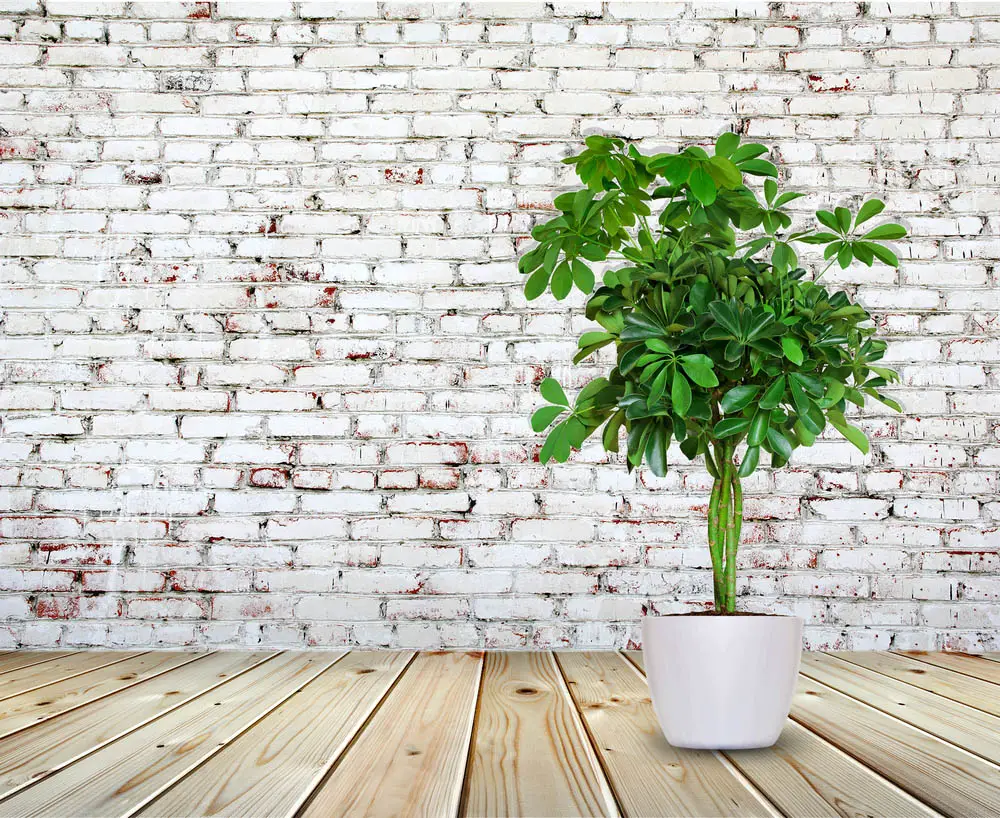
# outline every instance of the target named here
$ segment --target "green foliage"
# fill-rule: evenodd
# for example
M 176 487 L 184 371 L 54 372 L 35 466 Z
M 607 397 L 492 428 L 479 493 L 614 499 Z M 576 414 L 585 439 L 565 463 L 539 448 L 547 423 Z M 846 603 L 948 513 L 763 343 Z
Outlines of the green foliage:
M 882 242 L 904 237 L 905 229 L 894 223 L 858 230 L 885 208 L 877 198 L 865 202 L 854 217 L 845 207 L 817 211 L 818 229 L 791 231 L 792 217 L 784 208 L 803 194 L 779 191 L 776 167 L 764 158 L 764 145 L 742 144 L 737 133 L 721 134 L 712 155 L 698 146 L 648 157 L 619 139 L 590 136 L 582 153 L 569 159 L 585 186 L 554 199 L 560 214 L 531 231 L 538 244 L 519 260 L 528 299 L 548 291 L 561 300 L 575 287 L 587 295 L 586 314 L 602 328 L 582 335 L 574 364 L 613 344 L 618 357 L 608 376 L 588 383 L 572 405 L 552 378 L 542 384 L 542 395 L 552 404 L 536 411 L 531 422 L 537 431 L 552 425 L 539 459 L 563 461 L 602 425 L 605 449 L 618 451 L 620 430 L 626 432 L 629 469 L 645 462 L 656 475 L 665 475 L 672 442 L 691 460 L 702 455 L 714 477 L 721 472 L 719 445 L 747 444 L 739 469 L 740 476 L 751 474 L 765 451 L 774 467 L 785 465 L 797 447 L 811 445 L 829 424 L 864 452 L 869 447 L 863 433 L 844 419 L 848 402 L 862 407 L 869 396 L 898 408 L 881 390 L 898 376 L 878 364 L 886 345 L 875 337 L 869 314 L 841 291 L 831 292 L 798 265 L 797 243 L 826 245 L 825 258 L 845 268 L 854 261 L 898 265 L 897 258 Z M 608 268 L 595 290 L 594 261 Z M 762 191 L 749 188 L 747 177 L 763 177 Z
M 742 520 L 742 479 L 755 472 L 764 451 L 775 468 L 787 464 L 798 446 L 811 446 L 828 424 L 863 452 L 869 451 L 865 434 L 845 419 L 848 402 L 862 408 L 868 396 L 900 410 L 881 390 L 899 377 L 877 363 L 885 352 L 866 311 L 841 291 L 831 292 L 799 266 L 796 243 L 824 245 L 827 263 L 899 266 L 897 256 L 881 242 L 902 238 L 907 232 L 898 224 L 883 224 L 862 232 L 858 229 L 885 209 L 877 198 L 863 203 L 855 217 L 844 207 L 815 213 L 821 228 L 793 231 L 788 205 L 804 194 L 779 191 L 776 167 L 764 158 L 766 146 L 742 143 L 737 133 L 723 133 L 711 154 L 695 145 L 675 153 L 647 156 L 621 140 L 591 135 L 582 154 L 569 158 L 584 186 L 554 199 L 560 214 L 531 231 L 538 244 L 519 260 L 528 300 L 548 292 L 561 301 L 575 288 L 587 295 L 586 315 L 601 327 L 581 335 L 574 364 L 613 344 L 617 354 L 611 372 L 588 383 L 571 403 L 555 379 L 543 380 L 540 393 L 549 403 L 532 414 L 532 429 L 549 431 L 538 458 L 563 462 L 600 428 L 604 449 L 617 453 L 624 430 L 630 471 L 644 462 L 658 477 L 666 474 L 671 443 L 689 460 L 701 456 L 714 480 L 708 508 L 708 534 L 717 611 L 735 611 L 736 559 Z M 761 197 L 746 184 L 746 176 L 763 177 Z M 606 269 L 597 289 L 593 262 Z M 737 465 L 737 445 L 746 447 Z

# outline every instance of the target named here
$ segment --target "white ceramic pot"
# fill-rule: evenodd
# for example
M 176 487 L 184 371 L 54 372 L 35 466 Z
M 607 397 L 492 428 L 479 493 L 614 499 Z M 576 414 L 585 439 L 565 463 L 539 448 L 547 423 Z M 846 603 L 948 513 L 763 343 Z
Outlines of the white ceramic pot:
M 788 715 L 795 687 L 801 652 L 802 619 L 786 616 L 754 616 L 674 615 L 642 618 L 643 657 L 654 709 L 668 743 L 678 747 L 709 749 L 745 749 L 771 746 L 777 741 Z

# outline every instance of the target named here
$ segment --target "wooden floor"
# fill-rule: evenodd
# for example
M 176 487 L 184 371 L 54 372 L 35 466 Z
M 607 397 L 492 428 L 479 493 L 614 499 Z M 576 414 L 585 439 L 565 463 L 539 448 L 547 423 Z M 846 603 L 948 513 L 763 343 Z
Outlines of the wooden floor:
M 558 816 L 609 815 L 648 816 L 1000 816 L 1000 655 L 849 653 L 805 655 L 791 718 L 775 748 L 723 753 L 674 749 L 664 741 L 655 723 L 638 653 L 434 653 L 333 651 L 304 653 L 18 652 L 0 654 L 0 816 L 362 816 Z

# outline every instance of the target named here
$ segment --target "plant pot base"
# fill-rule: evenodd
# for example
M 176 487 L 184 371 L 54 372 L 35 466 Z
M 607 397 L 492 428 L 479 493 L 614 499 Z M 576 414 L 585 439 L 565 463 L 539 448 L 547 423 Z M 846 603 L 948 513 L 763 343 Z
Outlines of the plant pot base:
M 795 617 L 775 616 L 679 616 L 645 617 L 642 621 L 643 649 L 646 673 L 654 709 L 667 741 L 674 746 L 697 749 L 751 749 L 771 746 L 776 742 L 787 719 L 798 671 L 801 651 L 802 620 Z

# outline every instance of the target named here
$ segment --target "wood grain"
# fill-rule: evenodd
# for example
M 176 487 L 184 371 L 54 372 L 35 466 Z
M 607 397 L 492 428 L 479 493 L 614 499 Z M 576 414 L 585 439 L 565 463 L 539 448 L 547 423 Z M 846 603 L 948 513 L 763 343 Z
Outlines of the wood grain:
M 724 755 L 774 804 L 786 815 L 799 816 L 854 818 L 867 815 L 877 815 L 886 818 L 929 818 L 938 814 L 831 744 L 796 722 L 788 721 L 776 745 L 772 747 L 748 751 L 726 751 Z M 644 667 L 641 651 L 625 651 L 626 657 L 640 668 Z
M 62 767 L 113 739 L 211 689 L 256 665 L 271 659 L 275 654 L 226 653 L 212 655 L 144 682 L 138 685 L 66 713 L 59 717 L 28 728 L 0 740 L 0 797 L 6 796 L 37 778 Z M 0 802 L 0 815 L 5 812 Z
M 341 754 L 412 658 L 412 652 L 352 652 L 320 675 L 187 776 L 138 812 L 143 816 L 275 816 L 291 814 L 293 805 L 311 791 L 315 782 Z
M 71 654 L 64 652 L 25 651 L 15 651 L 0 657 L 0 681 L 7 674 L 16 670 L 51 661 Z
M 286 653 L 253 668 L 107 745 L 48 777 L 22 790 L 0 804 L 0 810 L 20 816 L 86 816 L 125 815 L 189 772 L 340 657 L 344 653 Z
M 108 695 L 187 663 L 196 661 L 205 654 L 156 652 L 141 655 L 18 695 L 0 702 L 0 738 L 7 735 Z
M 984 711 L 995 716 L 1000 716 L 1000 689 L 995 684 L 957 672 L 920 661 L 901 654 L 880 652 L 838 652 L 831 654 L 844 661 L 861 666 L 884 675 Z
M 494 653 L 486 656 L 472 755 L 462 813 L 471 816 L 601 816 L 617 814 L 617 809 L 596 757 L 550 653 Z
M 448 653 L 438 652 L 419 654 L 366 727 L 299 814 L 313 818 L 337 816 L 425 816 L 432 818 L 456 815 L 459 806 L 483 661 L 481 652 Z
M 621 807 L 627 815 L 658 816 L 752 816 L 776 814 L 771 806 L 745 785 L 718 756 L 712 753 L 671 747 L 664 739 L 653 712 L 645 680 L 619 654 L 561 652 L 556 655 L 574 699 L 580 710 Z
M 826 654 L 805 654 L 802 661 L 802 673 L 871 706 L 996 763 L 1000 762 L 1000 719 L 970 707 L 941 697 L 859 666 Z
M 888 781 L 799 724 L 789 721 L 774 747 L 754 750 L 726 751 L 725 756 L 786 815 L 839 818 L 856 818 L 860 816 L 879 816 L 883 818 L 932 818 L 936 813 Z
M 983 816 L 1000 814 L 1000 767 L 811 679 L 802 676 L 792 706 L 792 717 L 933 808 L 952 816 Z
M 95 669 L 109 666 L 127 659 L 142 655 L 142 652 L 94 651 L 70 654 L 41 664 L 17 670 L 0 676 L 0 700 L 4 699 L 81 675 Z
M 907 652 L 900 655 L 925 663 L 930 664 L 987 681 L 994 684 L 1000 684 L 1000 665 L 984 657 L 965 654 Z

